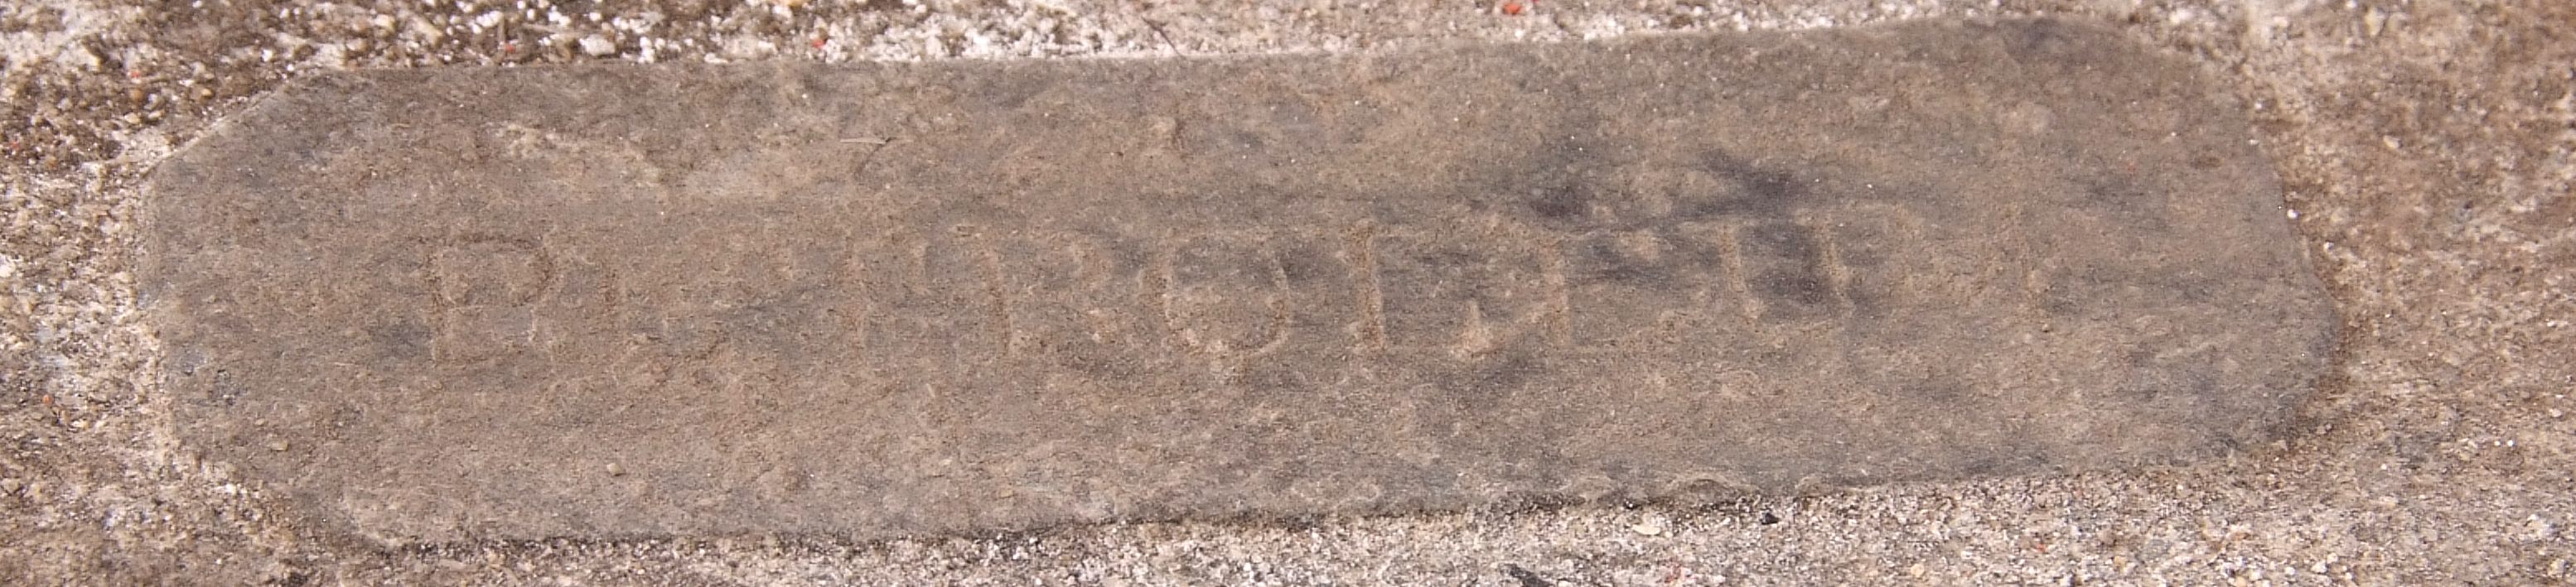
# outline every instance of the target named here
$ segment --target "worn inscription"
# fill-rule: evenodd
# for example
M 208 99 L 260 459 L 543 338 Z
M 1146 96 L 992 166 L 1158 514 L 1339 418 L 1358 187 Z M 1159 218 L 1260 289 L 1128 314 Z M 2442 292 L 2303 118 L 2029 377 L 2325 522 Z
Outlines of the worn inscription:
M 1668 37 L 1583 45 L 1470 47 L 1370 56 L 1155 61 L 381 71 L 318 75 L 267 99 L 162 166 L 154 184 L 147 297 L 170 353 L 166 382 L 189 443 L 284 487 L 320 525 L 383 540 L 750 532 L 923 533 L 1169 516 L 1372 512 L 1538 498 L 1684 499 L 1881 481 L 2111 467 L 2207 456 L 2264 436 L 2319 370 L 2332 321 L 2278 209 L 2278 190 L 2229 104 L 2179 64 L 2084 24 L 2039 20 L 1919 24 L 1836 32 Z
M 855 362 L 908 357 L 930 349 L 904 348 L 905 341 L 936 339 L 954 350 L 1002 355 L 1148 354 L 1221 361 L 1292 352 L 1443 354 L 1463 360 L 1520 346 L 1530 351 L 1626 353 L 1673 344 L 1681 320 L 1748 335 L 1853 318 L 1861 299 L 1874 311 L 1912 303 L 1913 280 L 1932 274 L 1879 258 L 1859 270 L 1843 264 L 1833 247 L 1835 229 L 1897 249 L 1932 245 L 1903 208 L 1859 209 L 1852 218 L 1740 223 L 1720 216 L 1671 228 L 1563 233 L 1492 217 L 1436 226 L 1382 224 L 1370 218 L 1345 227 L 1119 235 L 1115 230 L 1016 229 L 962 223 L 924 231 L 898 225 L 853 244 L 765 238 L 736 243 L 722 256 L 683 266 L 597 263 L 616 251 L 562 251 L 537 239 L 468 234 L 439 238 L 425 252 L 426 282 L 411 302 L 435 325 L 424 357 L 436 363 L 469 364 L 565 344 L 588 345 L 598 333 L 624 331 L 636 349 L 673 354 L 694 338 L 664 336 L 670 328 L 721 322 L 739 310 L 788 309 L 767 327 L 814 331 L 810 344 L 844 346 Z M 1949 260 L 1978 273 L 2027 272 L 2026 268 L 1984 266 L 2009 259 Z M 2024 290 L 1986 294 L 2023 311 L 2036 311 Z

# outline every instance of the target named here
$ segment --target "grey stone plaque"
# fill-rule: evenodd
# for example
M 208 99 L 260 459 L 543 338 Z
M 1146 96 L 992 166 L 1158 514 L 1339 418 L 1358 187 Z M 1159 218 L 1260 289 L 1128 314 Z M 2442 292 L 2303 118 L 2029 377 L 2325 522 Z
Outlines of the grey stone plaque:
M 187 441 L 282 488 L 324 523 L 383 541 L 766 532 L 891 536 L 1120 519 L 1403 511 L 1536 499 L 1687 499 L 1888 481 L 2094 469 L 2186 460 L 2265 438 L 2322 369 L 2333 322 L 2237 106 L 2186 64 L 2087 24 L 2034 20 L 1923 23 L 1830 32 L 1651 37 L 1587 44 L 1461 47 L 1372 55 L 1159 60 L 461 69 L 332 73 L 306 78 L 221 125 L 158 169 L 149 210 L 148 300 L 166 345 L 166 383 Z

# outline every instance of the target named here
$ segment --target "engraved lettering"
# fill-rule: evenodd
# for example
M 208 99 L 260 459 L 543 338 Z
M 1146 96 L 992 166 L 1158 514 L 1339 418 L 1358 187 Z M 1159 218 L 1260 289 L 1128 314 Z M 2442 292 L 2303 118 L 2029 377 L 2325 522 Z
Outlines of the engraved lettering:
M 1260 296 L 1262 305 L 1239 304 L 1242 310 L 1267 313 L 1243 316 L 1235 320 L 1268 320 L 1267 332 L 1274 333 L 1269 341 L 1260 343 L 1254 356 L 1322 352 L 1340 354 L 1355 351 L 1355 325 L 1364 321 L 1363 313 L 1354 301 L 1360 282 L 1347 258 L 1346 236 L 1332 233 L 1300 235 L 1290 231 L 1262 231 L 1257 233 L 1259 260 L 1269 273 L 1261 279 L 1244 276 L 1245 295 Z M 1228 239 L 1238 241 L 1255 237 L 1247 235 Z
M 979 270 L 982 299 L 979 305 L 985 319 L 987 332 L 1006 355 L 1016 354 L 1020 347 L 1013 342 L 1018 339 L 1011 318 L 1010 304 L 1003 264 L 999 251 L 992 241 L 993 237 L 980 226 L 960 225 L 953 228 L 963 246 L 971 250 L 973 266 Z
M 1813 240 L 1815 246 L 1814 271 L 1822 274 L 1823 283 L 1833 307 L 1830 311 L 1835 318 L 1848 319 L 1853 315 L 1853 302 L 1847 290 L 1852 278 L 1850 269 L 1842 260 L 1830 221 L 1803 217 L 1795 223 Z
M 1361 318 L 1346 329 L 1352 333 L 1355 349 L 1369 353 L 1383 353 L 1389 349 L 1385 313 L 1383 277 L 1379 264 L 1377 226 L 1365 222 L 1352 230 L 1346 238 L 1344 257 L 1349 264 L 1359 286 L 1353 289 Z
M 1551 302 L 1544 274 L 1546 264 L 1541 254 L 1524 245 L 1527 239 L 1496 219 L 1480 218 L 1483 222 L 1425 226 L 1393 225 L 1377 239 L 1388 342 L 1391 349 L 1447 352 L 1464 356 L 1481 355 L 1528 335 L 1543 343 Z
M 952 226 L 933 231 L 896 229 L 878 237 L 876 246 L 864 247 L 852 262 L 874 310 L 868 316 L 862 344 L 890 356 L 921 357 L 936 364 L 961 369 L 954 361 L 1003 349 L 995 318 L 996 300 L 986 267 L 987 258 L 973 241 L 971 226 L 965 230 Z M 944 377 L 948 369 L 916 371 L 920 376 Z
M 452 239 L 448 244 L 431 252 L 427 265 L 433 278 L 431 310 L 438 324 L 430 345 L 433 360 L 471 363 L 525 350 L 530 346 L 537 318 L 534 307 L 552 285 L 555 269 L 552 257 L 533 240 L 489 235 L 475 235 Z
M 2016 251 L 2008 265 L 1997 270 L 2017 274 L 2020 306 L 2026 316 L 2036 317 L 2044 315 L 2053 301 L 2049 293 L 2051 288 L 2047 274 L 2054 264 L 2053 247 L 2036 246 L 2026 225 L 2025 212 L 2019 204 L 2006 206 L 2002 222 L 2004 230 L 1997 238 L 2002 240 L 2002 246 Z
M 1854 319 L 1867 319 L 1885 316 L 1893 308 L 1917 304 L 1925 279 L 1934 277 L 1935 269 L 1925 265 L 1921 251 L 1934 244 L 1924 219 L 1918 214 L 1899 206 L 1883 204 L 1854 205 L 1837 212 L 1831 229 L 1835 263 L 1838 268 L 1838 287 Z
M 1687 224 L 1673 227 L 1597 231 L 1568 240 L 1560 249 L 1568 267 L 1565 274 L 1570 302 L 1570 336 L 1575 345 L 1588 348 L 1607 348 L 1656 340 L 1664 326 L 1697 312 L 1679 303 L 1710 298 L 1712 289 L 1724 288 L 1728 265 L 1719 243 L 1707 237 L 1701 225 Z
M 1564 246 L 1560 245 L 1539 247 L 1542 257 L 1543 278 L 1548 302 L 1547 317 L 1547 339 L 1552 348 L 1572 350 L 1577 347 L 1573 333 L 1574 323 L 1571 288 L 1568 281 L 1568 266 Z
M 1153 332 L 1160 326 L 1144 323 L 1140 294 L 1145 277 L 1144 256 L 1135 247 L 1089 231 L 1039 229 L 1022 232 L 1002 249 L 1012 302 L 1009 309 L 1013 344 L 1020 352 L 1052 356 L 1058 363 L 1092 374 L 1114 376 L 1131 361 L 1126 355 L 1145 349 L 1145 341 L 1159 340 Z
M 1165 289 L 1163 293 L 1166 330 L 1183 350 L 1222 357 L 1275 351 L 1290 335 L 1285 279 L 1280 264 L 1264 238 L 1255 233 L 1212 233 L 1170 239 L 1171 246 L 1164 254 Z
M 1751 281 L 1746 278 L 1747 266 L 1738 227 L 1733 223 L 1717 223 L 1712 225 L 1698 225 L 1699 230 L 1711 236 L 1711 241 L 1716 245 L 1724 269 L 1726 285 L 1736 303 L 1737 313 L 1747 327 L 1759 325 L 1764 309 L 1764 302 L 1753 294 Z
M 1830 279 L 1825 275 L 1822 248 L 1812 231 L 1796 222 L 1783 220 L 1764 220 L 1741 224 L 1736 233 L 1747 291 L 1761 300 L 1760 313 L 1764 320 L 1777 323 L 1803 322 L 1830 317 L 1833 305 Z

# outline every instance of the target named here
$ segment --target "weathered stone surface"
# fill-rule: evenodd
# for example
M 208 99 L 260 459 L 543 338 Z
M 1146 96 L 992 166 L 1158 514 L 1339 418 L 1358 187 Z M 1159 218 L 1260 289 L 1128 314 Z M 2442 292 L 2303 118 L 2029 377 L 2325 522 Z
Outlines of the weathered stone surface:
M 1389 55 L 1196 60 L 482 69 L 354 72 L 302 82 L 221 126 L 156 171 L 146 283 L 168 352 L 166 384 L 188 440 L 284 488 L 319 518 L 381 540 L 737 532 L 919 533 L 1111 519 L 1460 507 L 1535 496 L 1677 498 L 1870 482 L 2111 467 L 2203 457 L 2266 435 L 2322 368 L 2333 322 L 2235 106 L 2180 63 L 2088 25 L 2048 21 L 1921 24 L 1815 33 L 1661 37 L 1600 44 L 1450 48 Z

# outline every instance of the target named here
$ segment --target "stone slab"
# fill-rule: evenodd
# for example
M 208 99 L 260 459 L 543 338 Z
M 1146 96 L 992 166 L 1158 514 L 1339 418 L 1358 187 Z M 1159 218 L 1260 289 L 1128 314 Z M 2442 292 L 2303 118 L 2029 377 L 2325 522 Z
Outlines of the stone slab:
M 212 130 L 154 172 L 144 286 L 166 350 L 164 384 L 187 442 L 282 489 L 319 523 L 384 542 L 724 533 L 939 534 L 1102 520 L 1381 512 L 1579 499 L 1697 499 L 1891 481 L 2096 469 L 2191 460 L 2264 439 L 2322 371 L 2334 323 L 2236 103 L 2182 62 L 2080 21 L 1933 22 L 1818 32 L 1649 37 L 1601 43 L 1433 48 L 1383 54 L 1205 59 L 563 67 L 342 72 L 309 76 Z

